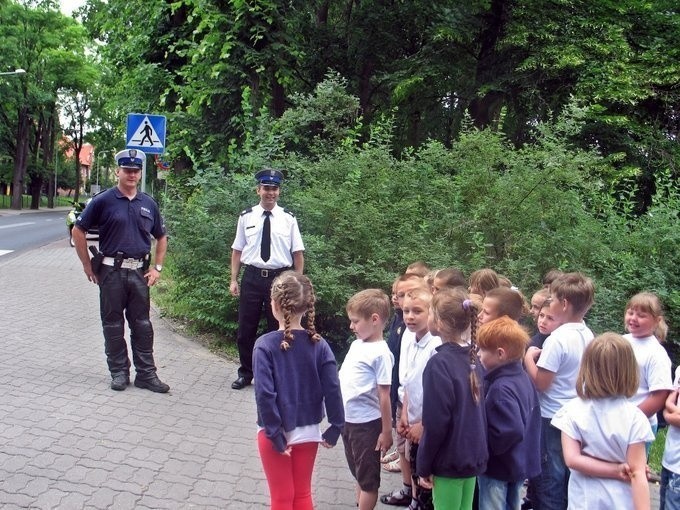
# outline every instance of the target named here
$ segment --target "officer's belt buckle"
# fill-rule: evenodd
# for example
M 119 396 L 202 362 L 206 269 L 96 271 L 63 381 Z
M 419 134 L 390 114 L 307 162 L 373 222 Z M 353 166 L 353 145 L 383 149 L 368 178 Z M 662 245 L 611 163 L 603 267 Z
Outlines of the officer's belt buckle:
M 128 259 L 123 259 L 121 264 L 120 267 L 126 269 L 138 269 L 142 267 L 143 266 L 143 262 L 138 259 L 132 258 L 126 258 Z
M 262 278 L 268 278 L 269 276 L 269 270 L 267 269 L 260 269 L 260 274 Z

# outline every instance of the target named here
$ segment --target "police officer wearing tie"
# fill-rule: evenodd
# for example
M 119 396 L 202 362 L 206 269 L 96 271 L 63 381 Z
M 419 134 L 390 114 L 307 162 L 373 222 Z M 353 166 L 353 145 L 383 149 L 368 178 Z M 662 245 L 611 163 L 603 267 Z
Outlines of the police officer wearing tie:
M 167 248 L 166 229 L 157 204 L 152 197 L 138 191 L 137 186 L 140 180 L 145 153 L 132 149 L 118 152 L 115 157 L 118 166 L 116 170 L 117 185 L 95 196 L 78 218 L 73 233 L 75 247 L 88 280 L 99 285 L 101 318 L 108 366 L 111 376 L 111 390 L 124 391 L 130 383 L 130 361 L 124 336 L 125 318 L 128 322 L 133 362 L 136 370 L 135 386 L 159 393 L 167 393 L 170 387 L 158 378 L 153 355 L 154 334 L 149 315 L 150 309 L 149 289 L 160 277 Z M 96 226 L 99 230 L 99 252 L 91 247 L 95 256 L 90 260 L 85 232 Z M 151 236 L 156 240 L 154 265 L 150 265 Z
M 232 247 L 230 293 L 239 298 L 237 345 L 239 350 L 240 366 L 237 379 L 232 383 L 232 388 L 240 390 L 252 383 L 252 354 L 262 310 L 265 310 L 269 332 L 278 328 L 278 322 L 272 314 L 270 293 L 273 280 L 281 272 L 292 269 L 302 274 L 304 267 L 304 247 L 296 219 L 292 213 L 277 205 L 283 174 L 275 169 L 266 168 L 256 173 L 257 193 L 260 198 L 259 204 L 243 211 L 238 220 L 236 235 Z M 239 288 L 238 277 L 242 265 L 244 268 Z

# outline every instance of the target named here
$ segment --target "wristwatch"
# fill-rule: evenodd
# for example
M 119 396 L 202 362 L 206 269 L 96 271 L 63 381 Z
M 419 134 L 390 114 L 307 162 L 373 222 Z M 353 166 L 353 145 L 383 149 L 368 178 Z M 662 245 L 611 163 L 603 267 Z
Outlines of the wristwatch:
M 163 266 L 160 264 L 156 264 L 154 267 L 155 270 L 160 273 L 162 270 Z

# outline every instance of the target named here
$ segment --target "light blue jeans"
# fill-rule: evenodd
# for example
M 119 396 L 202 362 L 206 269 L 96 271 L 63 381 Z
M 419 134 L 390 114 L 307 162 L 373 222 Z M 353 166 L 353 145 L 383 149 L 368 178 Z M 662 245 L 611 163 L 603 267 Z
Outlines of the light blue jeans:
M 561 431 L 550 424 L 551 418 L 542 418 L 541 437 L 541 474 L 531 480 L 532 490 L 532 502 L 534 510 L 566 510 L 568 489 L 569 471 L 564 462 L 561 441 Z
M 662 467 L 660 487 L 660 503 L 659 510 L 680 510 L 680 475 L 670 471 Z
M 519 510 L 521 503 L 520 492 L 523 486 L 523 482 L 507 482 L 484 476 L 478 476 L 479 496 L 479 510 Z

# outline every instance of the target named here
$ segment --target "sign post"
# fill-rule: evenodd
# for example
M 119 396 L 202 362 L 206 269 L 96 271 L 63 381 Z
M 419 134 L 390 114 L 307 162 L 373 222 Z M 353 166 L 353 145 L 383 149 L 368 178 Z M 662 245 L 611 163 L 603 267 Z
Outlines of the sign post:
M 143 114 L 130 113 L 127 117 L 126 144 L 126 148 L 131 149 L 137 149 L 142 151 L 146 154 L 163 154 L 165 150 L 166 124 L 166 117 L 161 115 Z M 146 172 L 146 159 L 143 164 L 141 183 L 141 191 L 145 192 Z

